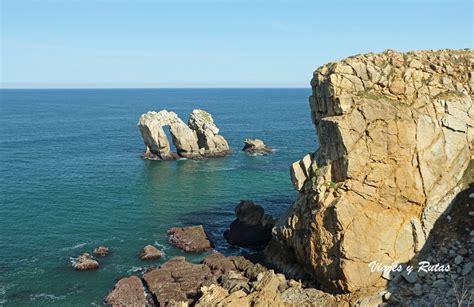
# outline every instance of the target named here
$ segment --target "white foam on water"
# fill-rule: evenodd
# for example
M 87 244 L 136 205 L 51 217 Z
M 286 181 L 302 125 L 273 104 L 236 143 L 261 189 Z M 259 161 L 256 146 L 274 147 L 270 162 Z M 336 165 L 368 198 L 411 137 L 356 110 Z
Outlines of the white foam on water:
M 60 300 L 64 300 L 66 299 L 66 295 L 56 296 L 52 294 L 42 293 L 38 293 L 40 294 L 34 294 L 30 295 L 30 301 L 41 300 L 56 301 Z
M 87 242 L 82 242 L 84 243 L 79 243 L 73 246 L 67 247 L 62 248 L 61 251 L 65 251 L 77 249 L 83 247 L 89 243 Z

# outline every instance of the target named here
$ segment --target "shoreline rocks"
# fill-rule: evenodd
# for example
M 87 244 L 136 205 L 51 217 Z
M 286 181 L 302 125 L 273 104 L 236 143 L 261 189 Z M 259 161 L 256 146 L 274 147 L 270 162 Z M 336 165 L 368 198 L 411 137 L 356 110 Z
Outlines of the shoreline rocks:
M 147 304 L 147 300 L 142 282 L 140 278 L 136 276 L 133 276 L 120 279 L 114 287 L 112 291 L 108 294 L 105 300 L 105 303 L 114 307 L 131 306 L 144 306 Z
M 164 110 L 159 112 L 151 111 L 141 115 L 138 125 L 146 147 L 143 157 L 147 159 L 156 160 L 174 160 L 178 158 L 202 159 L 206 157 L 223 157 L 231 152 L 227 142 L 224 137 L 218 134 L 219 130 L 215 124 L 211 114 L 201 110 L 193 110 L 186 125 L 175 112 L 171 112 Z M 176 148 L 177 153 L 171 152 L 169 142 L 166 134 L 163 128 L 168 126 L 172 137 L 172 141 Z
M 142 260 L 152 260 L 161 258 L 163 255 L 163 254 L 160 250 L 155 247 L 151 245 L 147 245 L 140 251 L 139 256 Z
M 232 256 L 228 257 L 216 252 L 207 257 L 199 264 L 190 263 L 183 257 L 174 257 L 157 268 L 150 269 L 143 274 L 143 279 L 133 276 L 120 279 L 105 299 L 105 303 L 115 306 L 131 305 L 136 306 L 153 305 L 168 306 L 252 306 L 262 304 L 268 306 L 309 306 L 336 305 L 341 299 L 313 288 L 306 288 L 301 282 L 286 279 L 283 274 L 278 274 L 241 256 Z M 149 293 L 150 297 L 146 297 L 145 293 Z
M 73 267 L 77 270 L 80 271 L 92 270 L 100 268 L 99 267 L 99 263 L 95 260 L 93 259 L 91 255 L 87 253 L 84 253 L 78 257 L 73 263 Z
M 243 146 L 242 151 L 244 151 L 248 153 L 248 154 L 257 155 L 265 155 L 270 153 L 273 151 L 271 147 L 266 146 L 264 142 L 262 140 L 258 139 L 245 139 L 244 144 L 244 148 Z
M 195 253 L 207 251 L 212 249 L 213 245 L 206 233 L 202 225 L 197 226 L 183 227 L 174 227 L 168 230 L 169 242 L 176 247 L 188 253 Z
M 270 215 L 264 214 L 264 210 L 261 206 L 255 205 L 251 200 L 243 200 L 235 207 L 235 214 L 237 218 L 232 222 L 229 229 L 224 232 L 224 237 L 227 241 L 230 244 L 243 247 L 258 246 L 266 245 L 272 239 L 272 229 L 275 223 L 273 219 Z

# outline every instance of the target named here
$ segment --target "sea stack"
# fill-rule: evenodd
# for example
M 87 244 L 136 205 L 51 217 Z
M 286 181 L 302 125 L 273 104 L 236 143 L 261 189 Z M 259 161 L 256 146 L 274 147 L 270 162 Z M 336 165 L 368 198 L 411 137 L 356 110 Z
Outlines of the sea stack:
M 311 116 L 317 130 L 320 146 L 316 152 L 293 164 L 292 175 L 299 197 L 286 216 L 281 218 L 274 230 L 275 234 L 266 251 L 268 259 L 285 271 L 294 266 L 286 258 L 294 258 L 300 267 L 326 288 L 336 292 L 374 291 L 386 286 L 388 280 L 379 272 L 371 272 L 367 265 L 373 261 L 386 265 L 408 262 L 423 247 L 436 221 L 447 209 L 460 188 L 460 180 L 473 154 L 474 126 L 473 92 L 474 88 L 474 52 L 470 50 L 458 50 L 420 51 L 404 53 L 389 50 L 379 54 L 372 53 L 350 57 L 339 62 L 324 65 L 314 72 L 310 99 Z
M 231 152 L 230 151 L 228 144 L 224 137 L 218 134 L 219 130 L 215 124 L 211 115 L 203 110 L 194 110 L 191 114 L 187 125 L 182 121 L 175 112 L 170 112 L 165 109 L 159 112 L 151 111 L 141 115 L 138 125 L 146 147 L 144 155 L 145 158 L 156 160 L 171 160 L 182 157 L 182 158 L 201 159 L 205 157 L 210 157 L 223 156 Z M 176 148 L 176 153 L 171 152 L 169 141 L 163 128 L 169 125 L 169 130 L 172 137 L 172 141 Z

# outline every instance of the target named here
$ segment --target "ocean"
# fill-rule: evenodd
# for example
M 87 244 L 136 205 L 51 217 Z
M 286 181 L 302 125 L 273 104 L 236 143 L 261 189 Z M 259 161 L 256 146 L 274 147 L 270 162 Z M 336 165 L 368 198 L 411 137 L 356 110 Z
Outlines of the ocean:
M 223 238 L 223 232 L 234 218 L 234 208 L 240 199 L 250 199 L 263 206 L 267 213 L 277 216 L 284 212 L 296 198 L 289 174 L 290 164 L 318 147 L 316 132 L 311 122 L 308 101 L 310 87 L 303 89 L 85 89 L 53 90 L 0 90 L 0 305 L 8 306 L 71 305 L 99 305 L 120 277 L 138 273 L 146 267 L 157 266 L 174 256 L 185 255 L 190 261 L 199 262 L 206 254 L 188 255 L 168 244 L 166 232 L 170 227 L 202 224 L 215 243 L 215 249 L 227 255 L 242 253 L 241 249 L 228 245 Z M 194 108 L 209 111 L 235 153 L 227 157 L 203 160 L 156 161 L 142 160 L 141 155 L 145 148 L 137 124 L 140 115 L 148 111 L 165 109 L 176 112 L 185 122 Z M 99 259 L 100 269 L 93 271 L 78 272 L 71 267 L 71 259 L 100 245 L 109 246 L 111 255 Z M 242 151 L 244 138 L 261 138 L 276 151 L 268 156 L 249 156 Z M 165 257 L 155 261 L 141 261 L 136 254 L 147 244 L 153 244 L 166 253 Z

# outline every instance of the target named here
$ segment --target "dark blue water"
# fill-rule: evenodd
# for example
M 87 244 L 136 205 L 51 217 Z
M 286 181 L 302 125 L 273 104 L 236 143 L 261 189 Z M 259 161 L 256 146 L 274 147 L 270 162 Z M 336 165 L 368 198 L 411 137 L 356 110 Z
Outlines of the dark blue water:
M 268 212 L 278 215 L 290 205 L 296 196 L 289 177 L 289 164 L 317 147 L 315 131 L 311 123 L 308 103 L 309 89 L 116 89 L 108 90 L 0 90 L 0 305 L 81 305 L 100 304 L 117 279 L 151 265 L 158 265 L 173 256 L 184 254 L 167 244 L 166 230 L 172 226 L 203 224 L 215 242 L 217 250 L 227 254 L 234 254 L 240 251 L 226 244 L 222 237 L 223 231 L 233 219 L 233 209 L 240 199 L 251 199 L 265 207 Z M 236 153 L 228 157 L 201 161 L 145 161 L 140 158 L 144 145 L 136 125 L 140 115 L 146 111 L 166 109 L 177 112 L 185 122 L 194 108 L 200 108 L 212 113 L 216 123 Z M 70 258 L 103 244 L 111 248 L 112 254 L 100 260 L 100 270 L 78 273 L 70 266 Z M 261 138 L 277 152 L 264 157 L 250 157 L 240 151 L 244 138 Z M 157 261 L 141 262 L 136 253 L 146 244 L 154 244 L 166 252 L 166 257 Z M 189 256 L 190 261 L 199 261 L 204 255 Z

